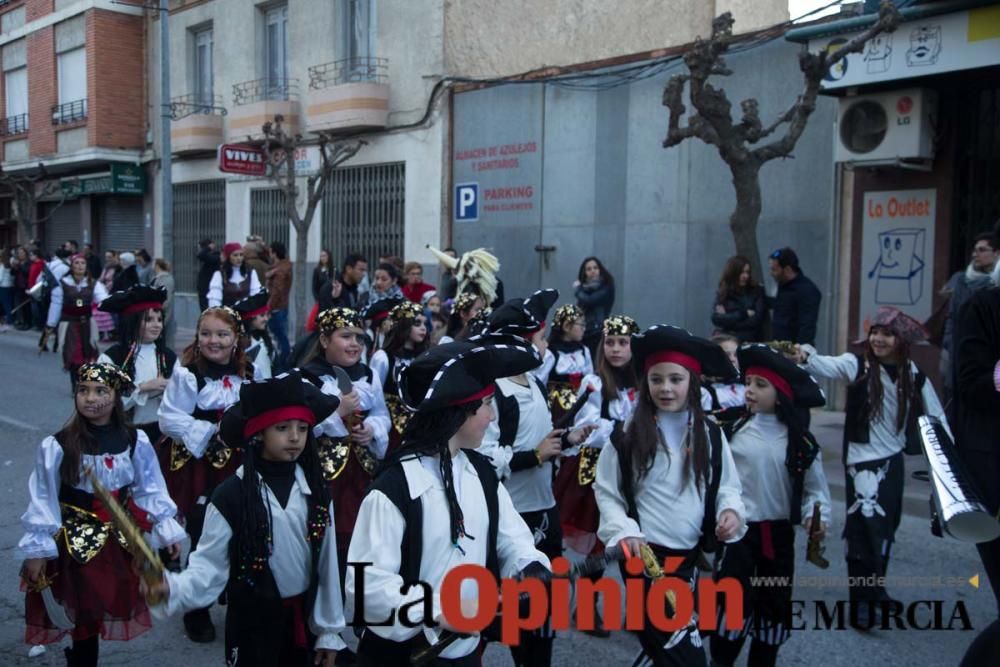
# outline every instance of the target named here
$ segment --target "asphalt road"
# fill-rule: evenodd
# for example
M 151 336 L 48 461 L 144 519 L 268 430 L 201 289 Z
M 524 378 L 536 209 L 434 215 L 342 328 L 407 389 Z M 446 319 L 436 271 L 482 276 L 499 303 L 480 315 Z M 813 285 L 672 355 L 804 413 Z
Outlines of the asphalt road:
M 906 604 L 921 600 L 941 600 L 945 625 L 958 602 L 964 606 L 973 630 L 923 630 L 913 629 L 878 631 L 862 634 L 852 630 L 812 629 L 818 600 L 830 606 L 846 595 L 842 542 L 837 537 L 844 518 L 843 471 L 839 463 L 841 414 L 815 413 L 814 431 L 824 447 L 827 472 L 834 497 L 834 538 L 829 539 L 826 554 L 832 565 L 825 571 L 804 562 L 804 538 L 800 533 L 796 573 L 813 579 L 795 588 L 794 598 L 804 602 L 802 617 L 807 629 L 794 633 L 779 655 L 779 665 L 850 665 L 858 667 L 880 664 L 957 665 L 976 632 L 996 617 L 996 608 L 973 546 L 930 536 L 926 514 L 927 485 L 907 479 L 906 510 L 890 564 L 889 592 Z M 19 518 L 27 503 L 27 481 L 39 441 L 59 428 L 71 412 L 69 381 L 54 355 L 36 356 L 34 335 L 12 332 L 0 335 L 0 577 L 0 635 L 0 663 L 7 665 L 64 665 L 61 648 L 53 646 L 40 656 L 28 658 L 29 647 L 23 643 L 23 594 L 19 592 L 14 548 L 21 536 Z M 158 666 L 223 664 L 222 636 L 214 644 L 196 645 L 184 638 L 180 618 L 155 626 L 150 632 L 128 643 L 112 642 L 103 643 L 101 664 Z M 629 665 L 637 652 L 637 640 L 620 631 L 604 641 L 572 631 L 561 634 L 555 645 L 555 665 Z M 486 652 L 485 665 L 512 665 L 506 648 L 492 645 Z M 919 623 L 931 617 L 927 608 L 919 607 L 915 618 Z M 216 625 L 221 629 L 223 608 L 214 608 Z M 978 589 L 967 581 L 977 573 L 983 578 Z

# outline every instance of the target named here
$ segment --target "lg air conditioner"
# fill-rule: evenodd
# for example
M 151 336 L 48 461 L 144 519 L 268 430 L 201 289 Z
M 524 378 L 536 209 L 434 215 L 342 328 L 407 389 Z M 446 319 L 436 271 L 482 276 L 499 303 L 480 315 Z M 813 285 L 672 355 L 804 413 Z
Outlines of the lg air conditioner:
M 896 91 L 840 98 L 835 137 L 835 160 L 859 166 L 891 165 L 915 168 L 929 168 L 934 155 L 934 126 L 938 117 L 936 92 L 925 89 L 905 89 Z

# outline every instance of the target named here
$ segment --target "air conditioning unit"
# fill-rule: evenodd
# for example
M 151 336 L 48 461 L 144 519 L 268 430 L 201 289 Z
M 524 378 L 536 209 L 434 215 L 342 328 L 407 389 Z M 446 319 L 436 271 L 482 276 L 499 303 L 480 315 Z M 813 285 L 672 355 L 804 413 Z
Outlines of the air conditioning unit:
M 906 89 L 889 92 L 840 98 L 835 137 L 835 160 L 864 166 L 891 165 L 928 168 L 934 155 L 934 126 L 938 117 L 936 92 L 925 89 Z

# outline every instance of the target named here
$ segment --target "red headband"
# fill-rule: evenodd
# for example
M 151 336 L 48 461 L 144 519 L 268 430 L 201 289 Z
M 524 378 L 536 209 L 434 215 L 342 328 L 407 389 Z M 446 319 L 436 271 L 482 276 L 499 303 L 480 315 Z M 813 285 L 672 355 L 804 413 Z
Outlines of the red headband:
M 448 405 L 451 406 L 457 406 L 467 404 L 479 400 L 484 399 L 494 394 L 495 390 L 495 385 L 492 382 L 481 390 L 469 396 L 451 401 Z
M 526 333 L 527 336 L 532 336 L 545 328 L 546 322 L 544 319 L 538 326 L 538 327 Z
M 140 302 L 126 306 L 122 313 L 126 315 L 132 314 L 151 309 L 162 310 L 163 305 L 161 302 L 151 301 L 146 302 Z
M 648 373 L 651 367 L 660 363 L 674 363 L 680 365 L 695 374 L 702 375 L 702 368 L 700 362 L 692 356 L 673 350 L 666 350 L 653 353 L 646 357 L 644 368 L 644 373 Z
M 379 322 L 383 320 L 390 315 L 390 311 L 380 312 L 375 314 L 370 318 L 373 323 Z
M 248 420 L 244 427 L 243 434 L 245 438 L 249 438 L 271 426 L 280 422 L 295 419 L 307 422 L 312 428 L 316 423 L 316 418 L 313 412 L 305 406 L 298 405 L 278 408 L 264 412 Z
M 780 392 L 790 399 L 794 400 L 794 394 L 789 383 L 775 371 L 766 367 L 754 366 L 746 369 L 744 375 L 748 377 L 752 375 L 759 376 L 767 380 Z
M 264 314 L 269 311 L 269 306 L 266 304 L 259 308 L 252 311 L 247 312 L 241 314 L 241 319 L 248 320 L 252 319 L 258 315 Z

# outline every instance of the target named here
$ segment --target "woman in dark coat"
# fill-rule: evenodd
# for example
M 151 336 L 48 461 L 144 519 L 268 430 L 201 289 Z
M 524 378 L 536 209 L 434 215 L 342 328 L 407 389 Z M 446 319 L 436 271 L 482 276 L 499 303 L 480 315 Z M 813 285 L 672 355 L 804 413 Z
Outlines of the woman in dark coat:
M 577 279 L 574 283 L 576 305 L 583 310 L 585 320 L 584 343 L 590 350 L 592 356 L 596 354 L 597 346 L 601 340 L 604 322 L 610 315 L 614 304 L 615 290 L 613 277 L 597 257 L 592 256 L 584 259 L 580 266 Z
M 711 319 L 718 332 L 735 336 L 741 342 L 753 342 L 763 340 L 764 334 L 763 327 L 765 316 L 765 298 L 764 289 L 752 278 L 749 260 L 741 256 L 732 256 L 726 263 L 721 276 Z

